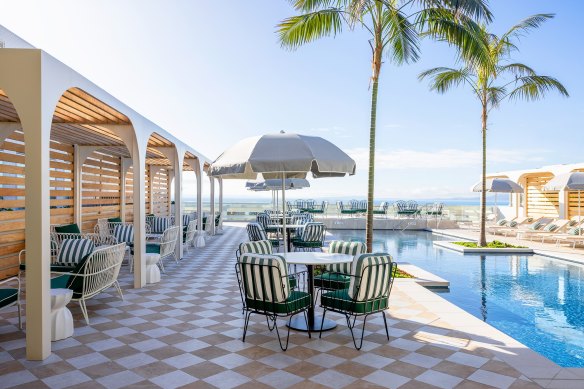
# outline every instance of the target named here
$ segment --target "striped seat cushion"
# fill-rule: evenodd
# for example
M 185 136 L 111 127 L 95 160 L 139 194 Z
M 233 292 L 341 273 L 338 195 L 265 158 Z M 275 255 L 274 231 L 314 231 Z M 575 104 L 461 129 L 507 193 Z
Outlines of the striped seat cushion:
M 242 281 L 242 285 L 247 300 L 251 301 L 258 300 L 265 302 L 270 302 L 281 303 L 286 301 L 290 295 L 290 288 L 288 280 L 286 261 L 283 256 L 246 253 L 242 255 L 238 263 Z
M 67 266 L 75 265 L 80 262 L 82 258 L 89 254 L 93 252 L 94 248 L 94 243 L 89 239 L 66 239 L 62 241 L 60 250 L 58 258 L 56 265 Z
M 364 301 L 374 299 L 381 297 L 385 294 L 388 294 L 391 276 L 391 263 L 392 259 L 390 255 L 385 253 L 369 254 L 361 254 L 357 260 L 353 261 L 351 271 L 352 276 L 348 292 L 349 297 L 357 301 Z
M 260 224 L 258 223 L 249 223 L 246 228 L 247 228 L 248 236 L 250 241 L 255 241 L 266 240 L 268 239 L 266 234 L 264 230 Z
M 578 235 L 582 235 L 582 233 L 583 229 L 578 227 L 573 227 L 575 228 L 571 228 L 568 230 L 568 234 L 577 236 Z
M 515 221 L 510 221 L 509 224 L 510 227 L 515 227 L 519 224 Z
M 273 253 L 272 249 L 272 245 L 271 241 L 267 240 L 261 240 L 257 241 L 254 241 L 241 243 L 239 247 L 241 253 L 243 254 L 247 253 L 264 254 L 271 254 Z
M 188 226 L 191 220 L 191 219 L 190 215 L 184 215 L 183 214 L 182 219 L 183 226 Z
M 308 222 L 305 226 L 302 232 L 301 241 L 306 242 L 322 242 L 324 239 L 324 235 L 325 227 L 323 223 Z
M 348 289 L 340 289 L 331 292 L 325 293 L 321 296 L 321 304 L 324 306 L 342 311 L 346 311 L 364 314 L 362 313 L 375 312 L 387 308 L 389 304 L 388 302 L 388 298 L 374 299 L 368 301 L 356 302 L 349 296 Z
M 356 258 L 361 254 L 365 253 L 366 247 L 364 243 L 356 241 L 355 242 L 339 241 L 332 241 L 329 245 L 329 253 L 346 254 L 354 256 Z M 326 265 L 326 269 L 330 272 L 336 272 L 346 274 L 350 274 L 351 268 L 351 263 L 342 263 L 336 264 Z
M 545 232 L 553 232 L 557 230 L 558 228 L 559 227 L 555 224 L 551 223 L 547 225 L 543 228 L 544 233 Z
M 114 230 L 114 236 L 116 239 L 118 243 L 123 243 L 121 242 L 130 243 L 134 241 L 134 230 L 133 225 L 115 225 Z
M 169 218 L 163 217 L 154 217 L 151 222 L 151 232 L 154 233 L 158 234 L 162 233 L 168 228 L 170 223 Z
M 506 219 L 503 219 L 499 220 L 496 224 L 499 226 L 503 226 L 507 224 L 507 220 Z
M 539 230 L 543 225 L 544 224 L 540 221 L 536 221 L 527 228 L 530 230 L 534 230 L 532 231 Z

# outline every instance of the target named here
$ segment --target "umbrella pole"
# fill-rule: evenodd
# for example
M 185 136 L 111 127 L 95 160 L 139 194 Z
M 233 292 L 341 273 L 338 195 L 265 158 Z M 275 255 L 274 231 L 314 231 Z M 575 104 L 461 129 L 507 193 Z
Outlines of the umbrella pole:
M 284 252 L 288 252 L 287 239 L 286 221 L 285 202 L 285 172 L 282 172 L 282 200 L 283 212 L 282 216 L 283 234 Z

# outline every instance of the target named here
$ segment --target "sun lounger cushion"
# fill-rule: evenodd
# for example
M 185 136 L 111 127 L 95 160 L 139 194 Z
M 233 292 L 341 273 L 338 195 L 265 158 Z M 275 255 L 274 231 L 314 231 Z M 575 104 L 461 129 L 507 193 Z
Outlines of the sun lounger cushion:
M 498 221 L 497 224 L 499 226 L 503 226 L 507 224 L 507 220 L 506 219 L 502 219 Z
M 66 266 L 73 266 L 80 263 L 81 259 L 87 255 L 92 253 L 94 249 L 94 244 L 92 240 L 86 239 L 64 239 L 61 246 L 58 259 L 56 263 L 57 265 Z
M 557 230 L 558 228 L 559 227 L 555 224 L 551 223 L 547 225 L 543 228 L 544 233 L 545 232 L 553 232 Z
M 538 221 L 536 221 L 527 228 L 530 230 L 534 230 L 532 231 L 539 230 L 543 224 L 542 222 Z
M 509 226 L 512 227 L 516 227 L 518 223 L 515 221 L 511 221 L 510 223 L 509 221 Z
M 567 233 L 571 235 L 582 235 L 582 232 L 584 232 L 584 229 L 578 227 L 574 227 L 574 228 L 569 229 Z

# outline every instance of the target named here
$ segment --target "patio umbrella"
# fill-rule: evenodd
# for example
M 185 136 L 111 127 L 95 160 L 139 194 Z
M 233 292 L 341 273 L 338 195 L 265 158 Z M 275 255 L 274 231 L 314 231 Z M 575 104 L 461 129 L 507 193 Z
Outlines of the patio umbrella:
M 500 178 L 488 178 L 486 181 L 486 188 L 487 192 L 495 193 L 495 209 L 497 206 L 497 193 L 524 193 L 524 188 L 510 179 Z M 482 192 L 482 182 L 479 182 L 473 186 L 472 191 L 475 192 Z
M 580 193 L 584 188 L 584 172 L 570 172 L 562 174 L 556 176 L 547 183 L 543 188 L 544 191 L 558 191 L 563 190 L 578 191 L 578 219 L 581 223 L 581 197 Z
M 273 208 L 276 208 L 277 196 L 277 191 L 281 190 L 281 180 L 277 179 L 267 179 L 269 180 L 257 181 L 250 181 L 246 182 L 246 187 L 248 190 L 260 192 L 261 191 L 272 191 Z M 296 189 L 300 189 L 310 187 L 309 181 L 305 179 L 295 178 L 287 178 L 285 181 L 285 186 L 286 190 Z
M 355 174 L 356 165 L 354 160 L 339 148 L 324 138 L 297 134 L 289 134 L 283 132 L 247 138 L 243 139 L 222 153 L 211 165 L 208 170 L 208 175 L 220 177 L 224 179 L 257 179 L 260 172 L 265 179 L 277 179 L 281 181 L 283 210 L 285 210 L 285 188 L 286 178 L 306 178 L 308 172 L 315 178 L 326 177 L 341 177 L 347 174 Z M 285 217 L 284 220 L 284 239 L 286 241 Z

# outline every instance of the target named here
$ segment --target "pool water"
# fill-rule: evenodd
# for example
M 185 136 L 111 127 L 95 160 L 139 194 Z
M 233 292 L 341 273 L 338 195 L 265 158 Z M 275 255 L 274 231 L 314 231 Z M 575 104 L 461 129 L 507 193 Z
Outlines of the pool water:
M 390 253 L 397 262 L 409 262 L 450 281 L 450 290 L 439 292 L 442 297 L 514 338 L 563 367 L 584 367 L 584 267 L 536 255 L 525 256 L 507 255 L 464 255 L 448 250 L 433 247 L 433 241 L 448 239 L 423 231 L 376 231 L 374 235 L 374 251 L 384 251 Z M 331 230 L 335 239 L 363 241 L 365 232 L 357 230 Z

